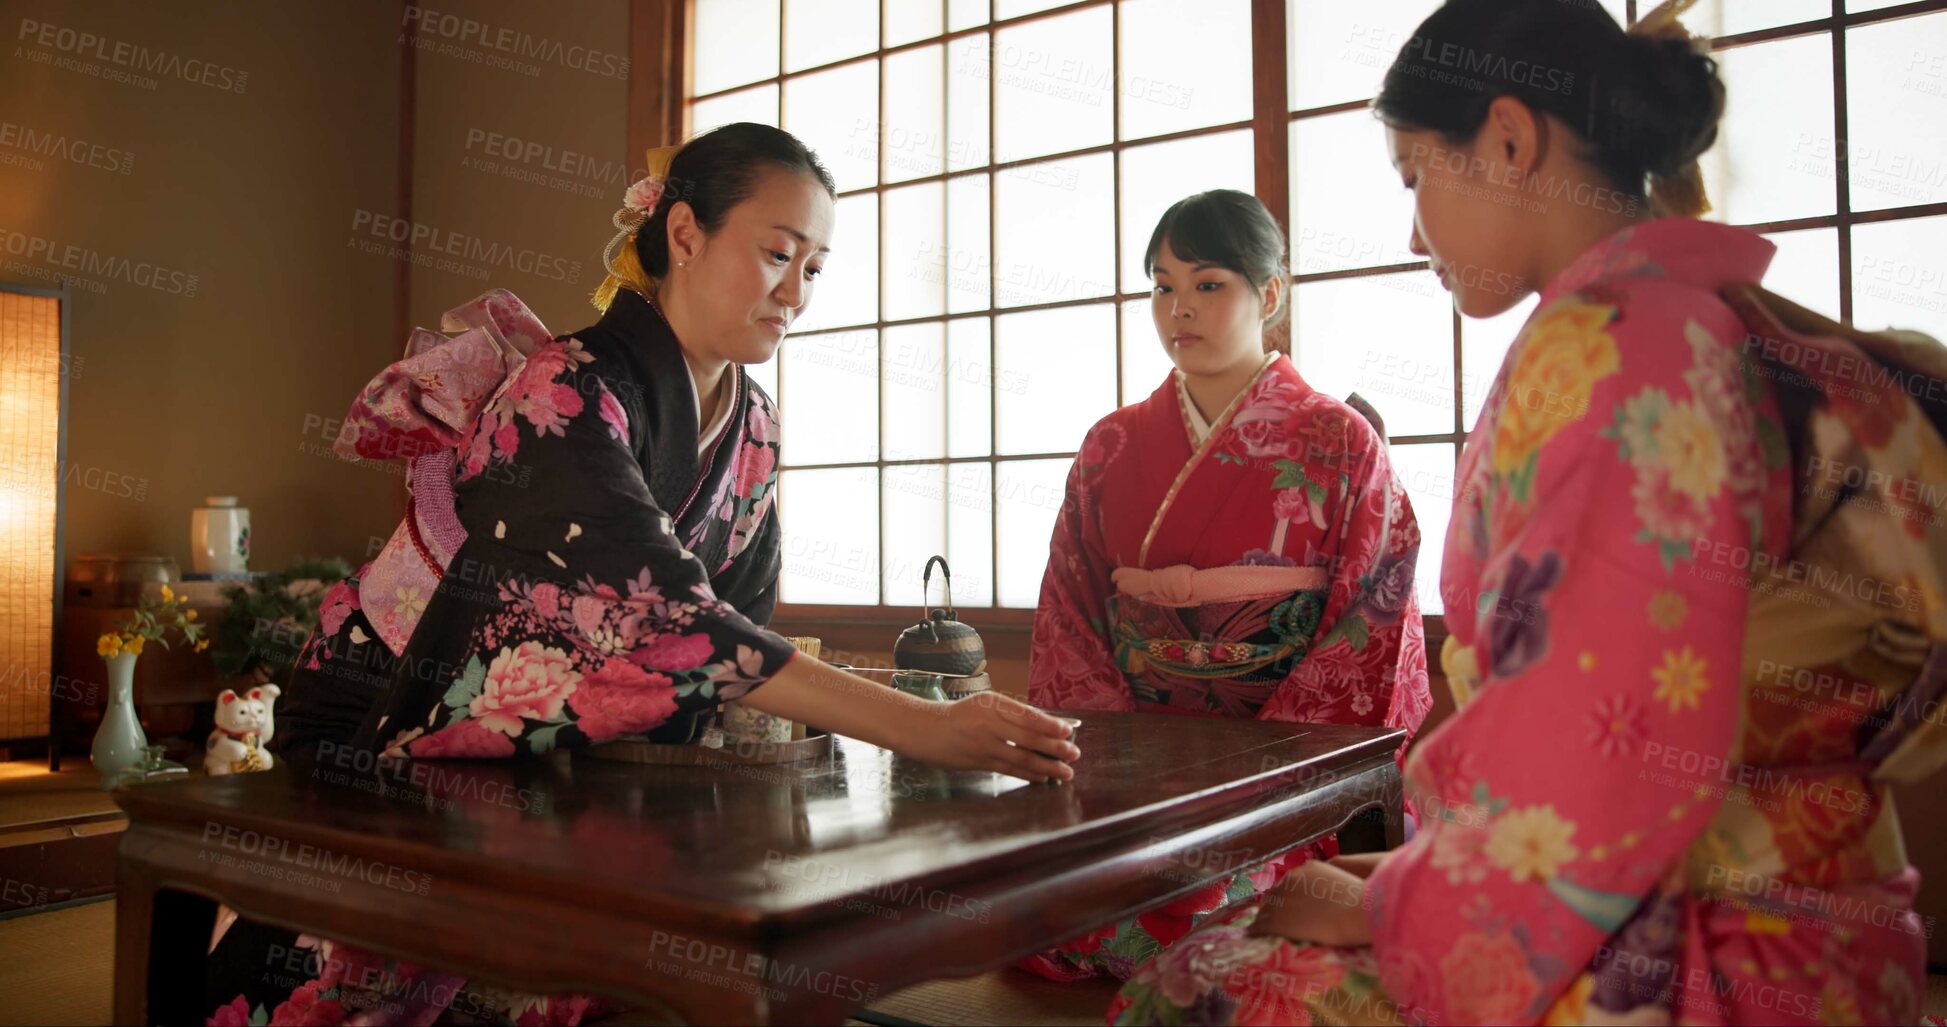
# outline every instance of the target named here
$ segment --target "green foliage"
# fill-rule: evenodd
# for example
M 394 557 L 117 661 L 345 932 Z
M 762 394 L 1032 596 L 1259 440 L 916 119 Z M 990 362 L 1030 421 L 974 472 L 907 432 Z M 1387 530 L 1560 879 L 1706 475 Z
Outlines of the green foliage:
M 228 604 L 223 621 L 214 634 L 211 656 L 219 672 L 229 677 L 262 670 L 277 679 L 292 667 L 306 638 L 317 625 L 321 604 L 328 589 L 351 573 L 349 565 L 340 558 L 299 558 L 283 571 L 261 575 L 254 584 L 227 587 L 223 592 Z

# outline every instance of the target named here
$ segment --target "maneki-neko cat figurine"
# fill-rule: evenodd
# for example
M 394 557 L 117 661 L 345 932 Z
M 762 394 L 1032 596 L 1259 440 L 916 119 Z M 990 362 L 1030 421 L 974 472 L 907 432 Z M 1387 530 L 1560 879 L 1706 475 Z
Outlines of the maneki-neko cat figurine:
M 269 770 L 276 762 L 267 747 L 274 733 L 273 707 L 282 690 L 273 683 L 250 689 L 246 697 L 240 697 L 233 689 L 225 689 L 218 697 L 215 715 L 216 724 L 207 741 L 204 767 L 207 774 L 214 776 Z

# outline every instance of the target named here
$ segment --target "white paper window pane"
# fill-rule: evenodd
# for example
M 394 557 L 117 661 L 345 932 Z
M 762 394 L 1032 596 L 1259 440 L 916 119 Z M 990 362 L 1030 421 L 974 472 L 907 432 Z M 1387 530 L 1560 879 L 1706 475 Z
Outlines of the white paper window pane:
M 966 318 L 947 322 L 947 351 L 948 455 L 955 457 L 984 456 L 991 454 L 993 404 L 996 392 L 1018 394 L 1026 387 L 1018 377 L 997 383 L 992 370 L 991 323 L 987 318 Z
M 948 171 L 956 171 L 982 167 L 989 162 L 991 95 L 988 75 L 990 36 L 982 34 L 960 38 L 949 45 L 947 87 L 947 135 L 946 158 Z
M 744 365 L 745 374 L 753 382 L 759 385 L 772 399 L 774 403 L 781 403 L 777 379 L 777 370 L 780 358 L 776 355 L 770 360 L 760 364 Z
M 1728 93 L 1727 109 L 1718 140 L 1703 162 L 1706 183 L 1716 209 L 1712 216 L 1737 225 L 1834 214 L 1832 49 L 1829 36 L 1817 35 L 1729 49 L 1717 54 Z
M 881 141 L 885 154 L 885 181 L 896 182 L 939 174 L 944 168 L 945 144 L 944 49 L 938 45 L 895 54 L 885 59 L 886 91 L 886 115 Z
M 1847 30 L 1850 203 L 1855 211 L 1947 202 L 1947 12 Z
M 1433 616 L 1445 613 L 1439 582 L 1445 541 L 1455 494 L 1455 446 L 1446 443 L 1391 446 L 1389 454 L 1396 475 L 1407 491 L 1422 537 L 1415 572 L 1417 591 L 1423 616 Z
M 956 31 L 986 23 L 988 19 L 989 7 L 989 0 L 948 0 L 948 31 Z
M 945 466 L 937 465 L 886 467 L 883 473 L 885 553 L 881 556 L 886 605 L 922 606 L 922 581 L 926 562 L 934 555 L 947 553 L 947 505 Z M 937 572 L 933 586 L 935 597 L 943 593 Z M 956 573 L 954 585 L 961 584 Z
M 877 48 L 879 29 L 879 0 L 785 0 L 784 9 L 786 71 L 797 71 L 868 52 Z
M 1420 23 L 1440 5 L 1441 0 L 1385 0 L 1371 4 L 1342 0 L 1293 0 L 1287 5 L 1288 101 L 1293 111 L 1370 98 L 1377 93 L 1388 68 Z
M 942 31 L 942 5 L 932 0 L 887 0 L 885 7 L 885 46 L 894 46 L 939 35 Z
M 991 606 L 994 600 L 992 466 L 985 463 L 951 464 L 947 470 L 947 517 L 948 529 L 947 558 L 954 571 L 954 600 L 965 606 Z
M 778 497 L 782 558 L 780 597 L 783 602 L 861 605 L 877 605 L 880 591 L 878 469 L 869 467 L 782 472 Z
M 1129 148 L 1121 158 L 1122 289 L 1126 292 L 1151 288 L 1151 281 L 1143 267 L 1144 250 L 1160 218 L 1172 204 L 1195 192 L 1228 187 L 1249 193 L 1254 189 L 1254 166 L 1250 131 L 1241 130 Z M 1186 174 L 1186 169 L 1195 169 L 1194 175 Z
M 1124 406 L 1144 401 L 1167 381 L 1175 368 L 1155 327 L 1151 298 L 1145 298 L 1122 303 L 1122 401 Z
M 839 199 L 835 205 L 832 250 L 818 279 L 813 297 L 799 317 L 795 328 L 805 332 L 870 323 L 878 319 L 879 254 L 878 195 L 869 193 Z
M 776 127 L 778 123 L 778 87 L 773 83 L 692 103 L 690 113 L 691 133 L 692 137 L 723 125 L 741 122 L 754 122 Z
M 1017 306 L 1109 295 L 1114 291 L 1113 217 L 1114 205 L 1112 160 L 1107 152 L 1059 161 L 1024 165 L 998 172 L 997 231 L 998 306 Z
M 1512 344 L 1538 305 L 1539 296 L 1531 296 L 1504 313 L 1489 319 L 1462 318 L 1463 409 L 1461 422 L 1470 433 L 1475 429 L 1490 391 Z
M 946 455 L 946 387 L 947 367 L 944 325 L 936 322 L 887 329 L 884 334 L 884 359 L 881 366 L 884 395 L 883 453 L 886 460 L 936 459 Z
M 788 389 L 789 429 L 782 431 L 781 454 L 785 465 L 826 464 L 876 460 L 878 453 L 878 391 L 879 345 L 876 331 L 863 330 L 791 338 L 781 349 L 783 380 Z
M 1418 271 L 1300 284 L 1297 290 L 1294 327 L 1294 351 L 1300 372 L 1311 386 L 1341 400 L 1356 391 L 1378 410 L 1392 436 L 1446 433 L 1454 430 L 1452 305 L 1449 296 L 1430 272 Z
M 1735 34 L 1829 17 L 1832 10 L 1831 0 L 1703 0 L 1680 18 L 1681 22 L 1695 35 L 1713 37 Z M 1639 11 L 1646 14 L 1653 7 L 1653 3 L 1639 3 Z
M 1421 260 L 1409 251 L 1415 201 L 1389 160 L 1383 125 L 1365 109 L 1295 121 L 1290 128 L 1291 267 L 1300 274 L 1405 263 Z
M 786 82 L 784 98 L 785 128 L 818 154 L 832 174 L 840 193 L 877 183 L 877 152 L 871 141 L 877 136 L 878 64 L 870 61 L 790 79 Z
M 1121 6 L 1120 114 L 1122 138 L 1136 138 L 1251 119 L 1252 109 L 1251 0 L 1124 0 Z
M 779 19 L 779 0 L 698 0 L 694 7 L 694 93 L 705 94 L 778 75 Z
M 1060 308 L 1007 315 L 997 318 L 996 365 L 998 380 L 998 438 L 1001 455 L 1077 451 L 1088 428 L 1115 408 L 1115 309 L 1107 304 Z
M 1000 161 L 1010 161 L 1105 143 L 1112 141 L 1112 37 L 1110 8 L 1103 6 L 1029 22 L 1000 30 L 996 55 L 996 147 Z
M 994 9 L 995 17 L 1002 20 L 1022 15 L 1046 10 L 1073 2 L 1075 0 L 994 0 Z
M 1840 309 L 1839 268 L 1837 228 L 1819 228 L 1767 235 L 1767 239 L 1778 246 L 1778 251 L 1763 281 L 1764 287 L 1801 305 L 1837 321 Z
M 1901 5 L 1911 0 L 1846 0 L 1846 8 L 1847 13 L 1872 11 Z
M 944 183 L 934 182 L 888 190 L 884 195 L 884 255 L 883 260 L 885 319 L 896 320 L 939 315 L 945 311 L 946 273 L 946 213 L 943 207 Z
M 1947 217 L 1933 217 L 1857 225 L 1853 229 L 1853 323 L 1869 331 L 1891 327 L 1916 330 L 1941 339 L 1947 339 L 1947 241 Z
M 999 535 L 999 606 L 1029 608 L 1037 606 L 1042 578 L 1047 567 L 1054 524 L 1065 496 L 1065 485 L 1072 458 L 999 462 L 997 476 L 997 507 Z
M 945 265 L 948 311 L 955 313 L 987 309 L 990 305 L 993 272 L 989 235 L 991 228 L 989 214 L 990 179 L 983 174 L 950 179 L 947 183 L 947 249 Z

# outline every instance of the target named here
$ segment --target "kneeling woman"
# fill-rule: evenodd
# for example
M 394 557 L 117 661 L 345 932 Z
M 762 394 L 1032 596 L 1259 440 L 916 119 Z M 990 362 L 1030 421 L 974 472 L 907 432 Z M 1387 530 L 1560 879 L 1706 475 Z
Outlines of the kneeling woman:
M 1411 238 L 1469 317 L 1494 317 L 1523 298 L 1484 282 L 1543 282 L 1539 304 L 1510 350 L 1462 458 L 1442 577 L 1451 631 L 1442 660 L 1461 708 L 1416 748 L 1406 779 L 1425 816 L 1419 835 L 1395 852 L 1300 867 L 1262 905 L 1207 924 L 1136 974 L 1111 1012 L 1117 1023 L 1912 1023 L 1918 1019 L 1925 945 L 1890 788 L 1940 767 L 1947 729 L 1930 711 L 1947 680 L 1947 521 L 1912 495 L 1947 466 L 1947 407 L 1938 398 L 1947 352 L 1927 339 L 1859 336 L 1757 289 L 1775 247 L 1747 230 L 1704 222 L 1696 160 L 1714 141 L 1725 95 L 1711 58 L 1682 35 L 1667 4 L 1626 35 L 1602 7 L 1549 0 L 1447 0 L 1399 55 L 1375 104 L 1417 212 Z M 1436 59 L 1451 53 L 1496 55 L 1477 78 L 1455 78 Z
M 1030 673 L 1031 700 L 1045 706 L 1418 728 L 1430 706 L 1422 624 L 1413 587 L 1420 532 L 1377 430 L 1354 407 L 1310 388 L 1286 356 L 1266 350 L 1264 332 L 1284 310 L 1283 234 L 1258 199 L 1220 189 L 1179 200 L 1161 219 L 1146 250 L 1156 330 L 1176 369 L 1147 400 L 1111 413 L 1090 430 L 1072 469 L 1037 612 Z M 1226 899 L 1247 895 L 1307 854 L 1301 849 L 1262 868 L 1029 960 L 1027 968 L 1062 979 L 1104 973 L 1125 978 L 1138 958 L 1179 936 Z
M 992 770 L 1038 780 L 1071 777 L 1077 751 L 1063 722 L 1006 699 L 939 707 L 815 661 L 766 628 L 780 565 L 775 491 L 778 424 L 771 402 L 741 369 L 772 358 L 823 268 L 833 221 L 833 180 L 813 154 L 787 132 L 746 122 L 696 138 L 628 194 L 595 326 L 556 340 L 508 293 L 493 293 L 446 316 L 453 338 L 417 333 L 406 358 L 377 377 L 354 404 L 339 445 L 374 460 L 411 456 L 412 498 L 405 521 L 375 561 L 332 589 L 286 693 L 279 742 L 286 753 L 332 743 L 408 757 L 514 757 L 643 733 L 683 742 L 702 713 L 730 699 L 943 766 Z M 212 961 L 235 974 L 213 983 L 221 1022 L 258 1009 L 325 1022 L 356 1007 L 378 1022 L 428 1022 L 434 1016 L 421 968 L 327 950 L 322 975 L 292 993 L 262 953 L 294 940 L 238 924 Z M 472 1008 L 571 1023 L 587 1009 L 586 1000 L 526 998 L 514 1011 L 486 1000 Z M 344 969 L 384 967 L 361 988 Z

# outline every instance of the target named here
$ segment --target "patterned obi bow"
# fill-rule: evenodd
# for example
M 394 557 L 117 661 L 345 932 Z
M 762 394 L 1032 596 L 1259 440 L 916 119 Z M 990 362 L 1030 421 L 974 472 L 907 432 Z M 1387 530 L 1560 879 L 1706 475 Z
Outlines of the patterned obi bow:
M 479 414 L 523 365 L 528 355 L 553 338 L 543 324 L 511 292 L 495 289 L 443 314 L 440 333 L 416 328 L 408 340 L 404 358 L 382 370 L 361 392 L 346 415 L 333 449 L 348 459 L 405 460 L 410 497 L 406 517 L 359 579 L 360 606 L 394 655 L 400 654 L 453 555 L 467 537 L 457 515 L 452 489 L 458 446 L 468 437 Z

